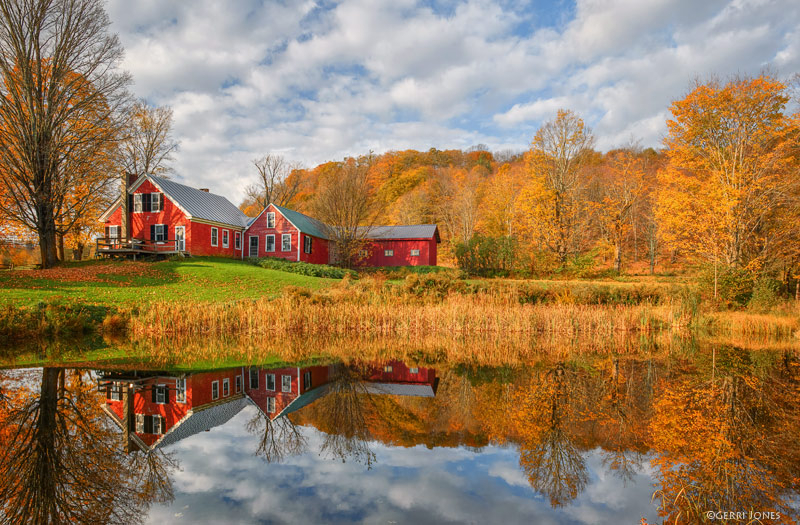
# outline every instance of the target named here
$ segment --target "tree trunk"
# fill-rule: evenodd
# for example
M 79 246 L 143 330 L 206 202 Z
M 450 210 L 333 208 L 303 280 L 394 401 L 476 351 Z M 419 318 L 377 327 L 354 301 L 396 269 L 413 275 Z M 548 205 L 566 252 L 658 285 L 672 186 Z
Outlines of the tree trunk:
M 798 277 L 796 281 L 795 299 L 796 301 L 800 301 L 800 277 Z
M 56 237 L 57 245 L 57 257 L 59 261 L 65 261 L 65 252 L 63 235 L 57 233 Z
M 55 221 L 54 222 L 52 207 L 47 204 L 37 203 L 36 207 L 37 211 L 37 231 L 39 238 L 41 261 L 42 268 L 50 268 L 56 265 L 57 259 L 56 246 L 57 248 Z

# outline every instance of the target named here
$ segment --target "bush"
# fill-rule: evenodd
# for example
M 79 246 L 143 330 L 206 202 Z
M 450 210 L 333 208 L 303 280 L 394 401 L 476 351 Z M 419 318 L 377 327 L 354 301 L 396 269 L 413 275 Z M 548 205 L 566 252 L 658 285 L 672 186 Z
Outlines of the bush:
M 253 263 L 264 268 L 315 277 L 342 279 L 347 275 L 351 277 L 358 277 L 355 271 L 327 265 L 288 261 L 284 259 L 268 257 L 255 260 Z
M 733 307 L 745 306 L 750 300 L 756 279 L 753 273 L 745 269 L 731 267 L 717 266 L 717 302 L 724 306 Z M 714 265 L 706 265 L 700 273 L 700 290 L 704 297 L 714 298 Z
M 764 276 L 755 281 L 750 299 L 748 303 L 748 309 L 762 313 L 767 312 L 773 308 L 778 304 L 781 286 L 781 282 L 775 279 Z
M 465 290 L 465 283 L 448 273 L 423 274 L 412 274 L 406 277 L 402 287 L 404 293 L 420 297 L 424 296 L 429 297 L 444 298 L 451 292 L 460 292 Z
M 517 242 L 515 238 L 510 236 L 498 237 L 491 237 L 479 235 L 474 235 L 467 243 L 456 243 L 454 247 L 454 253 L 460 269 L 472 275 L 483 276 L 506 276 L 513 270 L 515 262 L 517 249 Z

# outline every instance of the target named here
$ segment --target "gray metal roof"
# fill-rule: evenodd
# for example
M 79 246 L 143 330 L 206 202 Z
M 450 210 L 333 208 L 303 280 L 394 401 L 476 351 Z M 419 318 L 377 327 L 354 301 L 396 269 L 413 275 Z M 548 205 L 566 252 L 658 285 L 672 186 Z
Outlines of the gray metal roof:
M 251 219 L 247 216 L 225 197 L 193 188 L 164 178 L 148 175 L 150 179 L 160 187 L 167 196 L 178 204 L 195 218 L 218 222 L 235 226 L 246 227 Z
M 302 232 L 320 238 L 325 239 L 329 239 L 327 232 L 328 227 L 322 222 L 309 216 L 293 210 L 273 204 L 274 207 L 278 210 L 293 224 Z
M 226 423 L 242 410 L 246 406 L 250 404 L 250 400 L 241 395 L 226 402 L 208 407 L 194 410 L 175 425 L 154 445 L 152 449 L 167 447 L 183 439 Z
M 378 240 L 409 239 L 426 239 L 435 238 L 439 242 L 439 237 L 437 225 L 433 224 L 424 224 L 422 225 L 379 226 L 371 228 L 367 235 L 367 238 Z
M 435 397 L 435 392 L 431 384 L 396 383 L 386 383 L 370 382 L 365 384 L 367 393 L 386 395 L 414 396 L 421 397 Z

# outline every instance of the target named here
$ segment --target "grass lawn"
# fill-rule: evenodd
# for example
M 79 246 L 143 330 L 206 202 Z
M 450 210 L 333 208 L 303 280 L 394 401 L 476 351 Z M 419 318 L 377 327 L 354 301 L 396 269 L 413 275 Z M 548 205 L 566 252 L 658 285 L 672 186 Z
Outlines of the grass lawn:
M 315 289 L 331 285 L 337 280 L 312 277 L 266 269 L 233 259 L 198 257 L 184 260 L 152 262 L 85 261 L 47 270 L 0 271 L 0 305 L 12 304 L 16 306 L 32 305 L 47 300 L 60 300 L 110 306 L 132 306 L 154 301 L 221 301 L 279 295 L 283 288 L 290 285 Z

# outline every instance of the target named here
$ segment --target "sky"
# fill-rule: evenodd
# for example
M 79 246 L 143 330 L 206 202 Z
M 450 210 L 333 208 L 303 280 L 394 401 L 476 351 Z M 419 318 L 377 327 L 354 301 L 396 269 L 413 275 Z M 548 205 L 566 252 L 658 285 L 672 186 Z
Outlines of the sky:
M 512 0 L 367 0 L 317 1 L 109 0 L 106 10 L 126 52 L 122 67 L 133 75 L 132 93 L 154 105 L 169 105 L 174 111 L 174 136 L 181 144 L 173 164 L 176 180 L 197 187 L 207 187 L 239 204 L 246 186 L 257 177 L 251 160 L 271 152 L 306 167 L 367 153 L 409 149 L 462 149 L 484 143 L 491 151 L 526 150 L 537 129 L 561 108 L 574 110 L 592 129 L 601 152 L 636 141 L 645 147 L 661 145 L 670 103 L 688 93 L 693 80 L 757 74 L 766 69 L 781 79 L 800 72 L 800 3 L 796 0 L 621 0 L 534 1 Z

